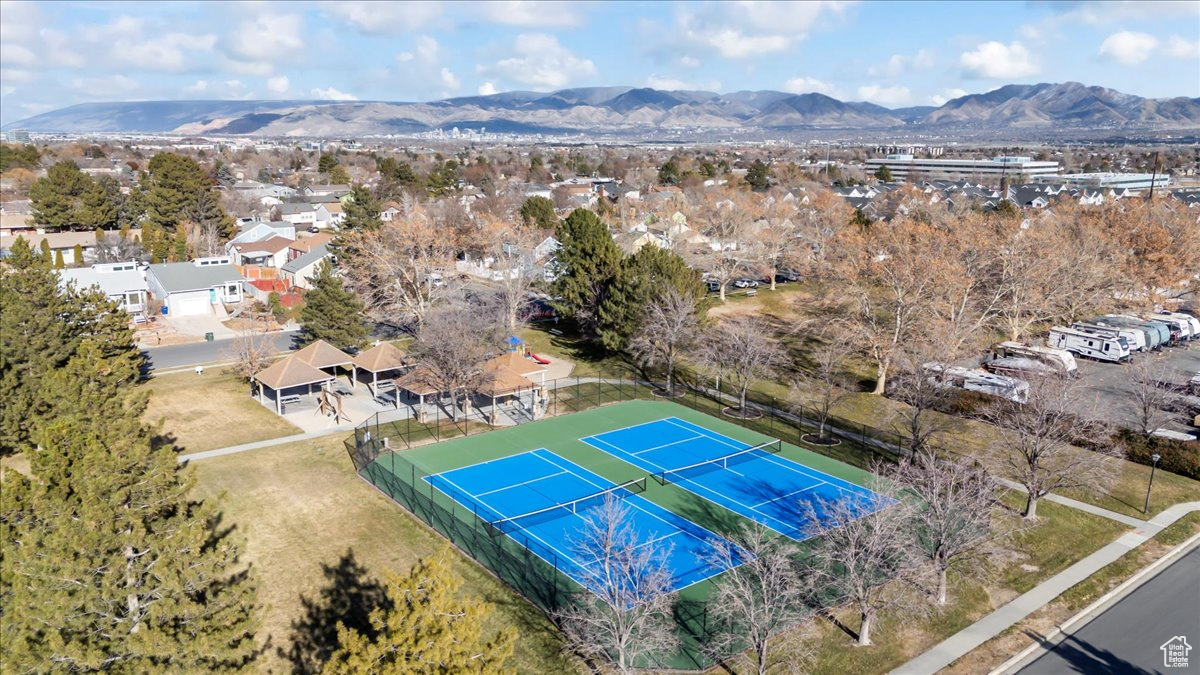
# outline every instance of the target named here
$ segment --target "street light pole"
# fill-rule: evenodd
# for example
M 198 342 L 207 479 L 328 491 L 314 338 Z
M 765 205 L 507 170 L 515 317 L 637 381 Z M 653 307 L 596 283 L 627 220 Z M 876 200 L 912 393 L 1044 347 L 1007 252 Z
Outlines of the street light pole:
M 1152 464 L 1152 468 L 1149 480 L 1143 511 L 1144 514 L 1148 513 L 1149 503 L 1155 470 L 1157 465 L 1162 456 L 1156 453 L 1151 455 Z

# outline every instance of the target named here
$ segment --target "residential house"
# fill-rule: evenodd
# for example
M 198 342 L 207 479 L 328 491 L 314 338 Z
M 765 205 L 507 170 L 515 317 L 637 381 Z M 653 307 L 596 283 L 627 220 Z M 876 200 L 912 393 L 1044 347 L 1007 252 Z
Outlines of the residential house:
M 0 203 L 0 236 L 36 232 L 36 227 L 33 221 L 31 200 L 16 200 Z
M 380 212 L 380 220 L 384 222 L 391 222 L 401 214 L 401 211 L 398 205 L 394 202 L 389 201 L 383 205 L 383 207 Z
M 64 287 L 72 285 L 78 289 L 97 288 L 133 317 L 144 317 L 149 290 L 149 286 L 139 263 L 131 262 L 96 264 L 86 268 L 72 268 L 59 270 L 59 282 Z
M 315 275 L 319 265 L 325 261 L 333 258 L 332 254 L 328 249 L 328 243 L 323 243 L 312 248 L 308 251 L 290 260 L 280 268 L 281 278 L 291 286 L 303 289 L 308 289 L 312 287 L 309 279 Z
M 240 226 L 238 234 L 228 244 L 246 243 L 268 239 L 275 237 L 281 237 L 291 240 L 296 239 L 297 233 L 295 225 L 287 221 L 281 220 L 277 221 L 253 221 Z M 230 249 L 227 243 L 227 251 Z
M 303 189 L 302 192 L 305 196 L 317 196 L 332 195 L 339 198 L 343 196 L 351 193 L 351 186 L 343 184 L 313 184 Z
M 255 265 L 277 269 L 287 262 L 289 248 L 295 242 L 284 237 L 277 236 L 259 241 L 227 244 L 227 249 L 237 265 Z
M 322 213 L 328 214 L 325 222 L 332 227 L 339 227 L 344 221 L 346 216 L 343 203 L 334 200 L 334 202 L 321 204 L 317 210 L 318 216 L 318 227 Z
M 292 224 L 296 229 L 306 231 L 318 227 L 318 214 L 317 209 L 322 206 L 305 203 L 289 203 L 277 204 L 272 210 L 272 219 L 285 221 Z M 329 217 L 326 216 L 326 223 Z
M 666 241 L 648 231 L 630 231 L 615 236 L 614 241 L 621 250 L 627 255 L 632 255 L 647 245 L 653 245 L 662 248 L 666 248 Z
M 78 263 L 95 260 L 96 237 L 94 231 L 87 232 L 61 232 L 41 234 L 28 232 L 12 235 L 0 235 L 0 258 L 6 257 L 10 254 L 11 248 L 17 238 L 24 238 L 35 251 L 40 251 L 43 239 L 48 242 L 52 255 L 61 252 L 66 263 L 71 264 L 75 263 L 74 256 L 75 246 L 79 245 L 82 249 L 84 260 Z
M 246 279 L 233 264 L 229 256 L 198 258 L 194 261 L 149 265 L 146 278 L 152 295 L 163 303 L 169 315 L 184 316 L 216 314 L 218 303 L 241 303 L 243 296 L 243 285 Z

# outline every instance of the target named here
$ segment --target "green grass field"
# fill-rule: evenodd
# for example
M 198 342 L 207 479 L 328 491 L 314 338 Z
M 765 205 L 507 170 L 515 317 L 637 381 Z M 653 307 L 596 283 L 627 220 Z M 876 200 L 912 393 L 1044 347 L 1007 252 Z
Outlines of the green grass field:
M 646 472 L 578 440 L 583 437 L 674 416 L 751 445 L 773 440 L 768 436 L 667 401 L 638 401 L 624 402 L 505 429 L 384 454 L 362 472 L 366 478 L 461 547 L 536 604 L 551 608 L 580 590 L 575 583 L 520 545 L 513 537 L 493 537 L 473 514 L 421 479 L 425 476 L 542 448 L 547 449 L 615 483 L 645 477 Z M 647 481 L 647 490 L 640 495 L 714 532 L 730 532 L 750 523 L 744 517 L 678 487 Z M 784 444 L 781 456 L 860 485 L 867 483 L 869 473 L 794 445 Z M 713 590 L 713 579 L 689 586 L 680 592 L 681 607 L 690 618 L 682 622 L 691 637 L 702 631 L 704 605 Z M 692 641 L 670 665 L 688 669 L 709 665 Z

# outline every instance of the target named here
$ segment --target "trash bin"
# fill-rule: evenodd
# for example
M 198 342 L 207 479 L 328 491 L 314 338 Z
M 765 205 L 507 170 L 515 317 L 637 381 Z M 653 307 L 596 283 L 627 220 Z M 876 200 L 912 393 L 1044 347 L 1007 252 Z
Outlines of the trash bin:
M 206 342 L 210 342 L 214 341 L 214 333 L 212 332 L 206 332 L 205 335 L 205 340 Z
M 166 315 L 168 315 L 168 306 L 164 304 L 161 309 L 161 314 L 165 316 Z

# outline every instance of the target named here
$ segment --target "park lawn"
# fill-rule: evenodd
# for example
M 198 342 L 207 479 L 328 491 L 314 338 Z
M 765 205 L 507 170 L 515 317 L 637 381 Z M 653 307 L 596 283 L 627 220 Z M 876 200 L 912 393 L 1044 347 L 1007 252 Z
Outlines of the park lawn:
M 290 669 L 286 656 L 293 643 L 292 625 L 305 618 L 307 603 L 332 586 L 330 569 L 346 569 L 350 560 L 357 565 L 356 584 L 382 582 L 388 573 L 406 573 L 418 559 L 437 553 L 446 541 L 355 475 L 340 435 L 330 437 L 195 462 L 196 496 L 211 500 L 224 514 L 223 525 L 234 527 L 234 535 L 245 540 L 243 559 L 250 564 L 257 580 L 260 611 L 259 641 L 266 647 L 258 669 L 273 672 Z M 521 633 L 512 665 L 520 672 L 575 672 L 575 666 L 561 656 L 559 639 L 551 623 L 536 609 L 470 560 L 452 549 L 454 571 L 464 579 L 463 592 L 495 606 L 491 628 L 514 626 Z
M 902 615 L 892 612 L 882 614 L 873 629 L 873 647 L 856 648 L 853 636 L 838 623 L 853 631 L 857 631 L 859 620 L 856 612 L 848 608 L 834 613 L 833 620 L 823 618 L 815 621 L 808 635 L 787 634 L 780 637 L 777 648 L 782 652 L 811 652 L 811 659 L 802 667 L 804 672 L 856 675 L 862 673 L 885 673 L 899 666 L 976 621 L 1018 595 L 1107 544 L 1128 529 L 1119 523 L 1052 503 L 1039 505 L 1039 522 L 1004 545 L 1006 553 L 996 558 L 1003 561 L 1003 567 L 986 576 L 967 576 L 962 569 L 952 569 L 950 594 L 946 608 L 937 609 L 925 598 L 911 597 L 927 611 L 913 615 Z M 1017 523 L 1019 516 L 1007 512 L 1002 517 Z
M 569 332 L 573 330 L 567 321 L 557 326 L 551 322 L 541 322 L 519 331 L 519 335 L 533 353 L 553 359 L 557 358 L 575 363 L 570 377 L 589 377 L 626 378 L 634 377 L 634 370 L 622 355 L 606 353 L 594 343 Z M 564 335 L 555 335 L 549 332 L 551 329 L 562 330 Z
M 140 387 L 149 392 L 149 402 L 144 419 L 152 425 L 162 424 L 160 433 L 171 435 L 184 454 L 302 433 L 299 429 L 284 420 L 249 395 L 248 386 L 236 376 L 224 370 L 207 369 L 202 376 L 187 372 L 153 377 Z
M 958 660 L 943 672 L 949 675 L 964 675 L 989 671 L 1033 643 L 1033 635 L 1047 635 L 1058 626 L 1079 612 L 1190 537 L 1200 533 L 1200 512 L 1192 512 L 1163 530 L 1156 535 L 1066 591 L 1053 601 Z

